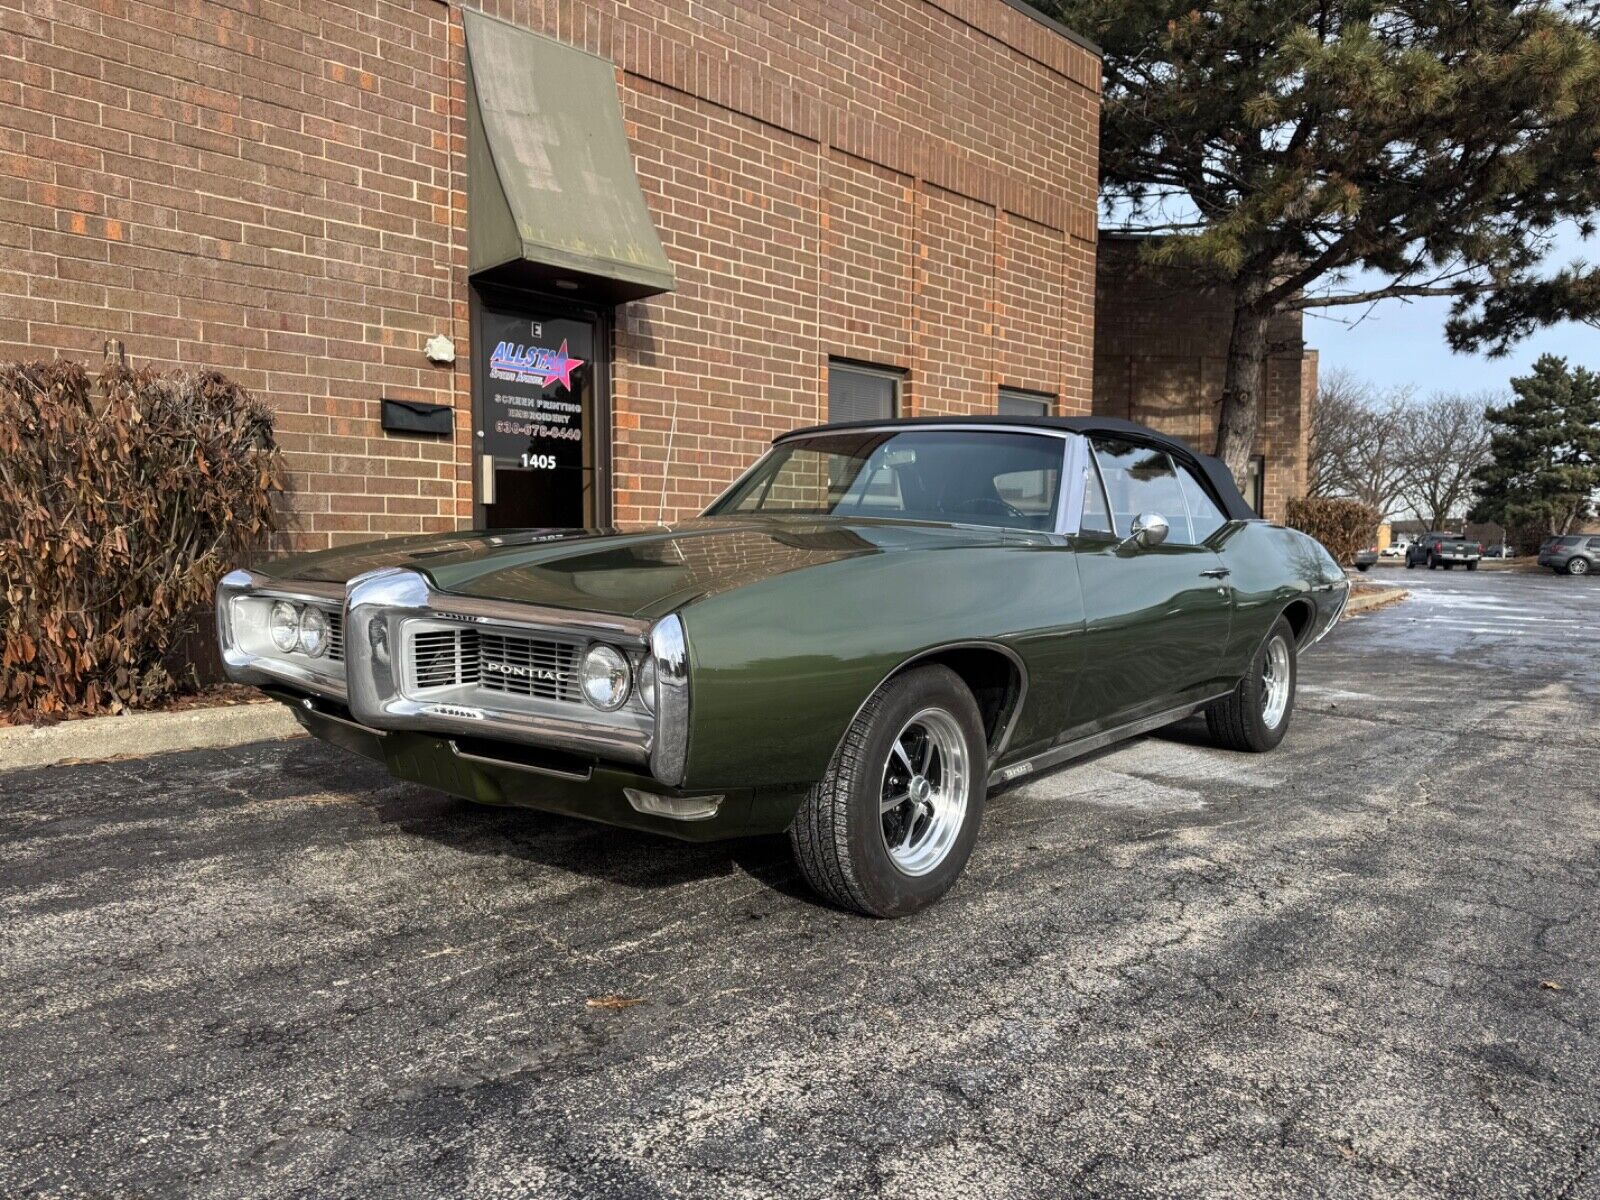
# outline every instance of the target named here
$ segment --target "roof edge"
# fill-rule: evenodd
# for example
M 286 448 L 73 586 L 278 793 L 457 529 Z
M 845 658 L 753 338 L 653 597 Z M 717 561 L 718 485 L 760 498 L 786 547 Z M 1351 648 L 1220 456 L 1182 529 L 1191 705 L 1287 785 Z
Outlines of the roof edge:
M 1026 0 L 1000 0 L 1003 4 L 1029 17 L 1102 60 L 1104 56 L 1102 48 L 1096 43 L 1079 34 L 1058 20 L 1042 11 Z

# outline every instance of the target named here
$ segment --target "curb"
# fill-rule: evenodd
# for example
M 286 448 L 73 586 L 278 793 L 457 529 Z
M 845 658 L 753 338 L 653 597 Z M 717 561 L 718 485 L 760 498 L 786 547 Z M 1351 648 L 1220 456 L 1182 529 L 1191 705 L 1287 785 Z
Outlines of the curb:
M 278 703 L 252 703 L 172 712 L 140 713 L 72 720 L 49 726 L 0 728 L 0 771 L 136 758 L 170 752 L 231 747 L 256 742 L 304 736 L 304 731 L 288 708 Z
M 1346 605 L 1344 616 L 1348 616 L 1375 610 L 1407 599 L 1411 594 L 1408 590 L 1397 587 L 1388 587 L 1382 592 L 1352 597 Z

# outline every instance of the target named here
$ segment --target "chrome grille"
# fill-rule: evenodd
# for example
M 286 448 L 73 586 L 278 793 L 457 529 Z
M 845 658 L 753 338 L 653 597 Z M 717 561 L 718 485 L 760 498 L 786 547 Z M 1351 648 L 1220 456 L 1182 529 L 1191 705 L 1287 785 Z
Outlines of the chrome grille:
M 342 609 L 324 609 L 324 613 L 327 619 L 328 631 L 327 657 L 332 661 L 341 663 L 344 659 L 343 620 Z
M 410 637 L 411 682 L 419 691 L 471 685 L 481 691 L 507 697 L 523 697 L 576 703 L 581 700 L 577 677 L 578 660 L 583 646 L 575 643 L 468 627 L 420 629 Z
M 479 682 L 478 631 L 471 629 L 441 629 L 416 633 L 412 647 L 413 675 L 417 687 L 426 689 Z
M 580 647 L 573 643 L 478 631 L 479 685 L 483 690 L 509 695 L 525 696 L 564 701 L 580 700 L 576 677 L 577 659 Z

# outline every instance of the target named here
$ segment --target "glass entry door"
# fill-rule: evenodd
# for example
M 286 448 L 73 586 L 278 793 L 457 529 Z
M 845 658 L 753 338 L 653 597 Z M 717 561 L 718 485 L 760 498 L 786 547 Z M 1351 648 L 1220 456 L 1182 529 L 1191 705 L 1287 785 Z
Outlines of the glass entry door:
M 473 320 L 477 522 L 482 529 L 597 527 L 606 520 L 606 436 L 607 331 L 604 315 L 519 294 L 483 291 L 475 294 Z

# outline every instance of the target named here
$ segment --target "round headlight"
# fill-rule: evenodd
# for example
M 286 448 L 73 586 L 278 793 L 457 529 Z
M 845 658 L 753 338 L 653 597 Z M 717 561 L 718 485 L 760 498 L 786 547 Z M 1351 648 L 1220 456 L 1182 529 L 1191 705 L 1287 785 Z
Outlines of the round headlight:
M 292 652 L 298 645 L 300 636 L 299 623 L 299 612 L 297 606 L 285 600 L 277 600 L 271 607 L 269 626 L 270 637 L 273 644 L 280 652 L 287 653 Z
M 657 694 L 657 670 L 654 658 L 650 656 L 645 659 L 638 674 L 637 686 L 640 699 L 648 711 L 655 713 Z
M 328 622 L 325 614 L 319 608 L 308 606 L 301 611 L 298 629 L 300 646 L 304 653 L 312 657 L 319 657 L 326 651 L 328 643 Z
M 587 700 L 601 710 L 612 711 L 620 707 L 626 700 L 629 692 L 631 672 L 626 658 L 618 651 L 606 645 L 596 644 L 591 646 L 584 658 L 581 671 L 581 686 Z

